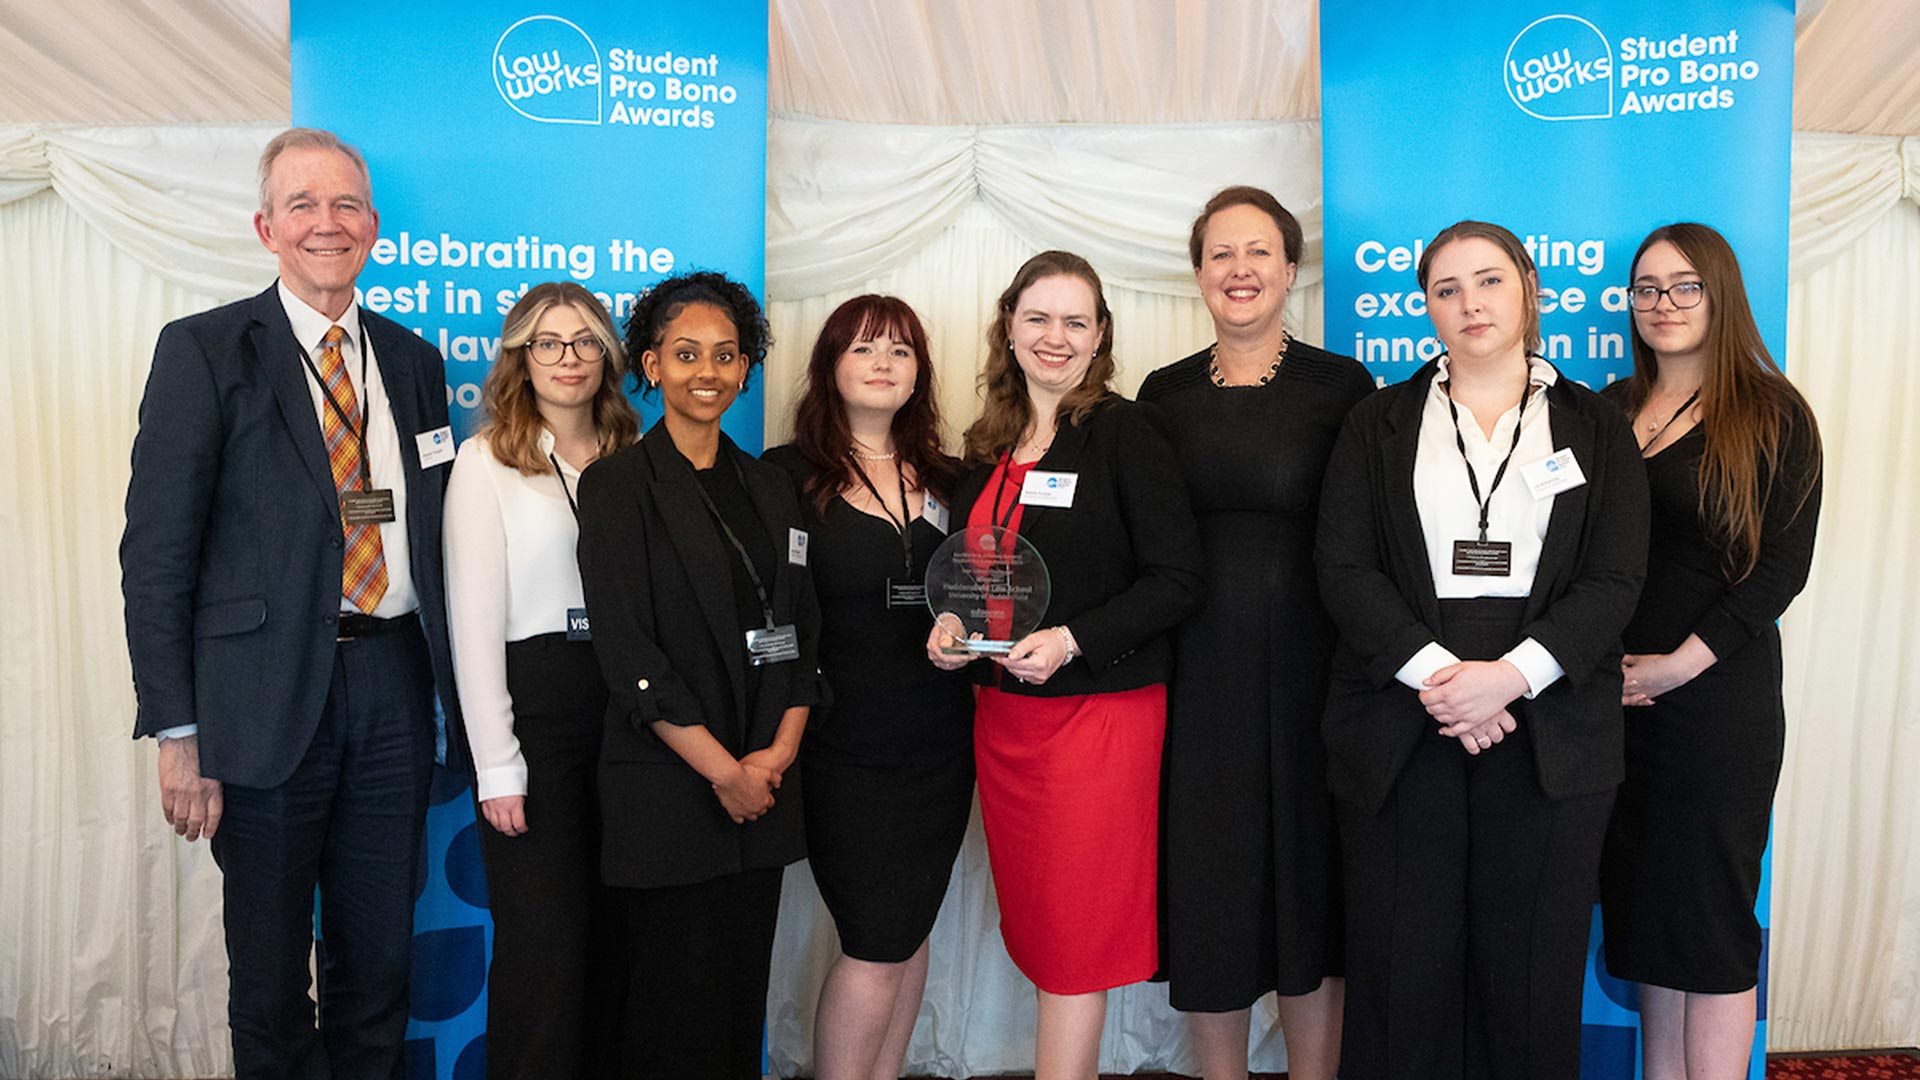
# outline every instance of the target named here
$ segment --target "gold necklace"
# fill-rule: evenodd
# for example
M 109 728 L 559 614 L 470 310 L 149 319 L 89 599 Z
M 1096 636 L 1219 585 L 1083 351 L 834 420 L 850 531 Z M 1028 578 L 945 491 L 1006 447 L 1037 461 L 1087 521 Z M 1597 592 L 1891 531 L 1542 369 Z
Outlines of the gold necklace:
M 1217 342 L 1210 346 L 1208 372 L 1211 381 L 1216 387 L 1227 388 L 1236 386 L 1247 387 L 1262 387 L 1268 385 L 1277 375 L 1287 354 L 1291 337 L 1283 332 L 1282 340 L 1274 360 L 1266 371 L 1253 384 L 1230 384 L 1218 365 L 1218 346 Z

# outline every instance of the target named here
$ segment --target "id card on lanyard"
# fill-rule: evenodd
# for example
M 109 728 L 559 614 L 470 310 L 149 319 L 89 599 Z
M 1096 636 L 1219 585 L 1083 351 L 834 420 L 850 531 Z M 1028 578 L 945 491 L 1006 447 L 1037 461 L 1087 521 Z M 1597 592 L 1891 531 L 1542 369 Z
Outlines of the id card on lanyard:
M 799 656 L 797 631 L 793 623 L 776 624 L 772 602 L 765 584 L 744 545 L 726 521 L 704 487 L 696 481 L 695 490 L 718 528 L 735 551 L 756 592 L 762 611 L 764 623 L 762 627 L 746 631 L 744 637 L 749 663 L 754 666 L 797 660 Z M 746 478 L 737 461 L 727 456 L 743 491 L 747 489 Z M 805 534 L 800 532 L 798 539 L 800 550 L 804 552 Z M 790 537 L 790 558 L 796 537 Z M 804 566 L 804 553 L 800 560 Z
M 368 382 L 369 354 L 366 342 L 365 323 L 359 325 L 358 346 L 361 372 L 358 390 L 361 408 L 358 424 L 339 401 L 304 346 L 297 343 L 303 364 L 320 390 L 326 406 L 359 447 L 359 465 L 358 488 L 339 493 L 339 502 L 343 527 L 352 527 L 390 523 L 397 519 L 394 492 L 390 489 L 376 489 L 372 487 L 371 457 L 367 437 L 371 406 Z

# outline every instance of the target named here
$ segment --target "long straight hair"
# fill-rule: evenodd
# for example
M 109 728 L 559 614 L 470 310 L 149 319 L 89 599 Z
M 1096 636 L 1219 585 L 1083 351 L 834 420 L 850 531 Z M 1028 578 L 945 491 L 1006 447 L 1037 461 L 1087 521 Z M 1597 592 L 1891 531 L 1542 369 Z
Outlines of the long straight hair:
M 1032 285 L 1047 277 L 1064 276 L 1083 280 L 1093 291 L 1102 334 L 1082 383 L 1062 397 L 1055 414 L 1055 423 L 1080 424 L 1098 405 L 1116 395 L 1111 385 L 1116 369 L 1112 348 L 1114 334 L 1113 321 L 1098 274 L 1084 258 L 1069 252 L 1054 250 L 1040 253 L 1023 264 L 997 302 L 995 316 L 987 334 L 988 356 L 979 382 L 985 399 L 983 413 L 967 430 L 963 439 L 966 461 L 985 464 L 1012 450 L 1035 417 L 1024 374 L 1012 352 L 1010 327 L 1019 298 Z
M 1752 314 L 1739 264 L 1729 242 L 1713 228 L 1699 223 L 1677 223 L 1657 228 L 1642 241 L 1630 265 L 1634 269 L 1651 246 L 1664 241 L 1674 246 L 1701 277 L 1708 301 L 1708 320 L 1702 348 L 1705 360 L 1699 400 L 1705 444 L 1699 467 L 1700 511 L 1719 550 L 1723 569 L 1734 582 L 1744 579 L 1757 565 L 1763 520 L 1769 498 L 1790 498 L 1795 516 L 1803 510 L 1819 471 L 1820 448 L 1817 424 L 1805 399 L 1781 372 L 1765 346 Z M 1634 372 L 1626 391 L 1634 415 L 1643 407 L 1659 374 L 1659 358 L 1631 319 Z M 1778 475 L 1789 431 L 1803 424 L 1812 449 L 1805 475 L 1782 477 L 1783 485 L 1762 484 Z
M 543 422 L 531 387 L 528 366 L 528 346 L 543 315 L 562 303 L 574 308 L 603 347 L 600 384 L 591 403 L 597 445 L 596 458 L 606 456 L 634 442 L 638 436 L 638 417 L 620 388 L 626 357 L 607 311 L 594 295 L 574 282 L 546 282 L 534 286 L 514 304 L 505 317 L 498 359 L 483 381 L 481 395 L 484 418 L 480 428 L 488 435 L 490 449 L 499 462 L 529 476 L 553 472 L 551 462 L 538 450 Z
M 915 389 L 892 417 L 891 432 L 900 465 L 910 467 L 916 484 L 944 502 L 950 500 L 960 474 L 959 462 L 941 450 L 941 422 L 926 331 L 913 309 L 899 298 L 869 294 L 847 300 L 830 314 L 817 337 L 808 363 L 805 388 L 796 408 L 792 445 L 814 468 L 804 488 L 816 514 L 823 514 L 836 495 L 858 483 L 852 460 L 853 441 L 844 400 L 837 384 L 839 358 L 857 341 L 888 337 L 907 344 L 915 354 Z

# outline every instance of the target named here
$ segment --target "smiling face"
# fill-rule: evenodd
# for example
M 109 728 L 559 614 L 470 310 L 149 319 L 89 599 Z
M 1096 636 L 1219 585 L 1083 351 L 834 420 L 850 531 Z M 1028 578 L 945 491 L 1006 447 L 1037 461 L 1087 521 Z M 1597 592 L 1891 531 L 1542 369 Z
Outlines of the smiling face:
M 864 331 L 878 336 L 856 338 L 840 355 L 835 366 L 835 386 L 849 414 L 864 413 L 891 418 L 912 395 L 917 379 L 918 359 L 911 344 L 896 337 L 896 331 L 884 328 L 868 328 Z
M 1440 339 L 1454 357 L 1473 361 L 1492 360 L 1524 355 L 1529 342 L 1527 311 L 1529 292 L 1522 272 L 1500 246 L 1482 237 L 1468 235 L 1432 252 L 1425 294 L 1430 317 Z
M 688 304 L 664 326 L 659 343 L 642 354 L 642 366 L 647 378 L 660 388 L 664 409 L 697 426 L 716 424 L 741 391 L 749 366 L 739 351 L 737 327 L 726 311 L 713 304 L 694 302 Z
M 1270 329 L 1281 316 L 1283 305 L 1296 276 L 1297 267 L 1287 260 L 1281 231 L 1274 219 L 1258 207 L 1244 204 L 1226 207 L 1208 218 L 1195 275 L 1203 298 L 1217 327 L 1256 332 Z
M 259 240 L 278 257 L 280 278 L 296 296 L 330 318 L 338 318 L 352 301 L 355 281 L 378 234 L 378 215 L 373 209 L 366 178 L 352 160 L 337 150 L 313 146 L 294 146 L 273 161 L 267 182 L 268 206 L 255 215 L 254 223 Z
M 584 314 L 570 303 L 556 303 L 539 318 L 527 347 L 530 352 L 543 342 L 568 343 L 573 346 L 561 352 L 559 362 L 546 367 L 530 356 L 526 368 L 535 400 L 544 406 L 572 409 L 590 405 L 601 385 L 607 363 L 603 344 Z M 596 352 L 596 358 L 589 361 L 580 357 L 579 347 Z
M 1704 344 L 1710 321 L 1712 298 L 1703 291 L 1697 306 L 1683 309 L 1675 306 L 1670 293 L 1661 295 L 1651 311 L 1633 310 L 1634 325 L 1641 337 L 1658 357 L 1678 357 L 1697 353 Z M 1669 289 L 1680 283 L 1702 283 L 1703 279 L 1694 266 L 1672 243 L 1662 240 L 1649 246 L 1641 255 L 1634 268 L 1633 285 Z
M 1092 287 L 1078 276 L 1056 275 L 1038 279 L 1017 296 L 1008 325 L 1009 338 L 1016 361 L 1032 390 L 1060 397 L 1081 385 L 1099 346 L 1104 328 L 1097 316 L 1097 301 Z

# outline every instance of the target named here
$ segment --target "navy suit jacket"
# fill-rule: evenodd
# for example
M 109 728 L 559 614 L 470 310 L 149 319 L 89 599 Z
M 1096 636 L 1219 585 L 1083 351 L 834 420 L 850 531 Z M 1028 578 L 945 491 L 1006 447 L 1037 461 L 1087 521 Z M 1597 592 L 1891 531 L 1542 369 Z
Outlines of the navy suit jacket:
M 198 724 L 201 772 L 206 777 L 254 788 L 276 786 L 290 778 L 314 736 L 327 699 L 334 660 L 344 547 L 338 500 L 299 347 L 275 287 L 251 298 L 175 321 L 161 331 L 140 411 L 121 552 L 127 634 L 137 699 L 136 738 L 186 724 Z M 437 351 L 393 321 L 362 310 L 361 319 L 387 392 L 404 463 L 410 568 L 439 695 L 446 711 L 447 765 L 464 771 L 468 760 L 453 690 L 442 571 L 441 515 L 447 465 L 421 470 L 414 436 L 448 424 L 443 362 Z

